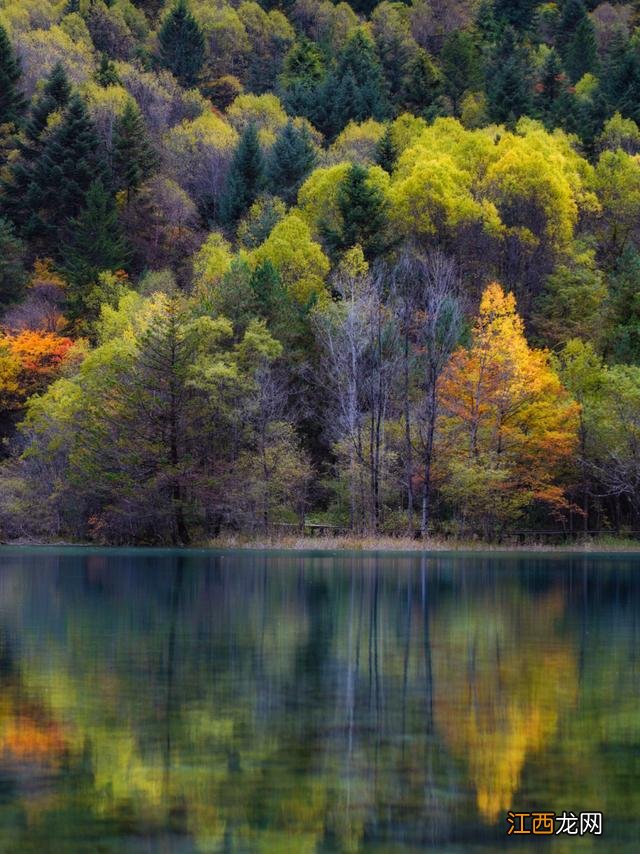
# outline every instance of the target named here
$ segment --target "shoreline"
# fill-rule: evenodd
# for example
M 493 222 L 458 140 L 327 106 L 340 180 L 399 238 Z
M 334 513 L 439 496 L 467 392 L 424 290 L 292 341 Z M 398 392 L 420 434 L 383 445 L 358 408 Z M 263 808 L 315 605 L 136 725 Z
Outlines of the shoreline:
M 524 553 L 563 553 L 594 554 L 599 553 L 640 554 L 640 540 L 628 539 L 621 537 L 601 537 L 571 542 L 549 544 L 533 540 L 519 543 L 505 542 L 499 544 L 480 540 L 461 540 L 433 538 L 426 541 L 396 537 L 361 537 L 344 535 L 338 536 L 291 536 L 255 537 L 236 535 L 228 535 L 210 540 L 195 542 L 188 546 L 137 544 L 114 544 L 87 542 L 19 540 L 0 543 L 1 548 L 81 548 L 143 550 L 154 549 L 178 549 L 202 551 L 237 550 L 306 552 L 315 551 L 329 552 L 394 553 L 453 553 L 457 552 Z

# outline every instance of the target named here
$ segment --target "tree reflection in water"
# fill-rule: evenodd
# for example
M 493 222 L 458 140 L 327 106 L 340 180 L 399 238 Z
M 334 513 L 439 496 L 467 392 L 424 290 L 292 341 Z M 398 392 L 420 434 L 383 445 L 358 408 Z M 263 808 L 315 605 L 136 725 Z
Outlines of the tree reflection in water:
M 638 628 L 640 589 L 632 559 L 453 556 L 349 555 L 9 549 L 0 554 L 0 851 L 383 851 L 453 846 L 503 848 L 507 809 L 602 809 L 621 846 L 637 837 L 639 771 L 632 757 L 640 739 Z

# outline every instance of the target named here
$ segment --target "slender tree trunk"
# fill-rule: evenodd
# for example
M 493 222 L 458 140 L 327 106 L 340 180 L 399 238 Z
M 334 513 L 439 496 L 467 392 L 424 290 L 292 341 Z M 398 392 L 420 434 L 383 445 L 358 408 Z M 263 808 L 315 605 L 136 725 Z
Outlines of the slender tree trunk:
M 412 476 L 413 476 L 413 467 L 411 433 L 409 394 L 409 336 L 407 327 L 405 324 L 404 343 L 403 368 L 403 375 L 404 383 L 403 394 L 405 434 L 405 452 L 407 499 L 407 520 L 408 536 L 414 537 L 414 502 Z
M 422 506 L 421 535 L 422 539 L 426 539 L 428 532 L 428 526 L 430 521 L 431 499 L 431 471 L 436 415 L 436 384 L 432 381 L 428 396 L 427 429 L 427 434 L 423 462 L 423 476 L 424 480 L 423 485 Z

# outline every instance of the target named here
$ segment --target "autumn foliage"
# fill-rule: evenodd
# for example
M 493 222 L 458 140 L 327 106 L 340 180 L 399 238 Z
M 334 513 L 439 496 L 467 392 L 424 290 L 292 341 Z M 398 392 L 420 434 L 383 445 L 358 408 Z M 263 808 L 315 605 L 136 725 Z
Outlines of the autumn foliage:
M 473 328 L 471 347 L 458 349 L 452 358 L 440 385 L 439 396 L 442 410 L 440 460 L 443 489 L 452 501 L 459 504 L 467 516 L 490 522 L 503 523 L 516 516 L 531 499 L 545 502 L 558 511 L 567 507 L 563 491 L 556 481 L 557 473 L 572 455 L 576 444 L 579 409 L 550 365 L 548 351 L 530 348 L 525 338 L 523 321 L 517 313 L 514 294 L 504 292 L 499 284 L 493 282 L 485 290 Z

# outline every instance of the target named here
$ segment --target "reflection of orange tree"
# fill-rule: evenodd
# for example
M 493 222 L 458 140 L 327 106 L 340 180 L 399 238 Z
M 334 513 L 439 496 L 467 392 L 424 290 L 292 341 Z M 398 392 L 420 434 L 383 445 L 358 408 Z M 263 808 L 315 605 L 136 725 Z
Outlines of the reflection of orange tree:
M 547 745 L 556 730 L 559 717 L 575 700 L 577 684 L 575 650 L 559 633 L 556 625 L 565 605 L 560 592 L 552 592 L 544 597 L 516 602 L 483 597 L 468 603 L 467 609 L 440 610 L 433 623 L 434 708 L 436 725 L 453 753 L 466 762 L 469 778 L 476 791 L 478 809 L 487 822 L 492 822 L 513 806 L 513 800 L 527 756 Z
M 64 731 L 44 710 L 39 704 L 27 702 L 11 695 L 11 691 L 6 693 L 1 704 L 0 719 L 0 756 L 8 756 L 18 761 L 35 762 L 45 764 L 57 764 L 66 753 L 67 745 Z

